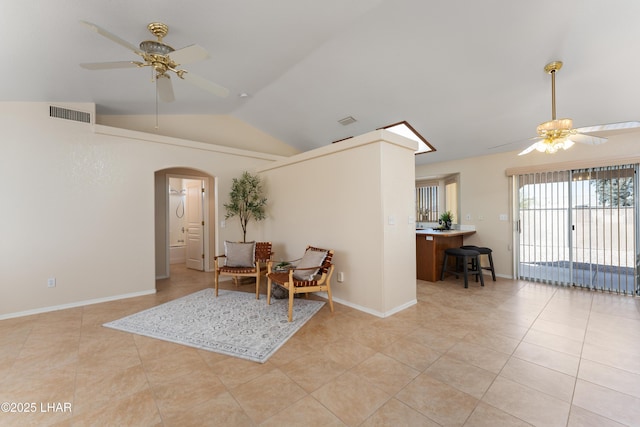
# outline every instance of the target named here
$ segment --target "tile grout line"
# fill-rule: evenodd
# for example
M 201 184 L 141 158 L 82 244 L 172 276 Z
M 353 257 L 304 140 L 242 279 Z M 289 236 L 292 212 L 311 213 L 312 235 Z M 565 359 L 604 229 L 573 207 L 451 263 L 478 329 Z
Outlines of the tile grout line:
M 517 349 L 523 341 L 526 336 L 540 316 L 548 306 L 551 301 L 557 294 L 557 289 L 553 289 L 553 292 L 547 301 L 536 316 L 527 329 L 527 332 L 523 335 L 518 344 L 505 363 L 485 391 L 481 397 L 478 401 L 483 403 L 526 423 L 530 424 L 528 421 L 524 420 L 517 416 L 511 413 L 507 412 L 488 403 L 483 400 L 486 394 L 493 385 L 498 377 L 500 377 L 501 374 L 508 362 L 513 358 L 520 359 L 513 355 Z M 530 285 L 526 284 L 520 288 L 516 294 L 524 289 Z M 476 409 L 478 405 L 476 407 L 465 421 L 465 424 Z M 516 383 L 528 388 L 532 388 L 528 386 L 515 381 Z M 567 422 L 568 420 L 568 414 L 567 416 Z M 547 395 L 546 393 L 543 394 Z
M 586 337 L 589 326 L 591 319 L 592 312 L 593 306 L 593 293 L 590 300 L 589 313 L 585 327 L 578 363 L 577 369 L 572 392 L 571 399 L 567 421 L 567 427 L 571 417 L 572 409 L 574 405 L 573 400 L 574 402 L 575 393 L 581 365 L 582 363 L 584 347 L 586 343 Z

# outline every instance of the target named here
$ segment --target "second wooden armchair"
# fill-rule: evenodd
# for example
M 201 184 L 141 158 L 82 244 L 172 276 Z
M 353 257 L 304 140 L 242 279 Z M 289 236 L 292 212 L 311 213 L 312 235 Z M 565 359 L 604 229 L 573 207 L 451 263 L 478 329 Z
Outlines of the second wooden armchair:
M 274 283 L 284 288 L 288 291 L 288 299 L 289 303 L 288 312 L 288 321 L 291 322 L 293 317 L 293 301 L 296 294 L 315 292 L 327 292 L 329 304 L 331 312 L 334 312 L 331 290 L 331 279 L 334 267 L 332 263 L 332 258 L 335 251 L 308 246 L 303 257 L 293 266 L 286 271 L 273 271 L 273 261 L 268 262 L 267 275 L 267 304 L 270 304 L 272 287 Z

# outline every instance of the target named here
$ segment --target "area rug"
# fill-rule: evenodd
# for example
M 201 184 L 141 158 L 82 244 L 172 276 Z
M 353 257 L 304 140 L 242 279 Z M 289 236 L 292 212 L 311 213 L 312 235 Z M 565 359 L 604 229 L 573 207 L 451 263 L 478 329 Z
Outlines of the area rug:
M 267 305 L 264 294 L 258 301 L 253 293 L 220 290 L 217 299 L 212 288 L 208 288 L 198 292 L 105 324 L 103 326 L 127 332 L 133 333 L 262 363 L 266 361 L 316 313 L 320 310 L 325 303 L 318 300 L 296 299 L 293 309 L 293 322 L 288 322 L 288 300 L 276 300 L 272 298 L 271 305 Z

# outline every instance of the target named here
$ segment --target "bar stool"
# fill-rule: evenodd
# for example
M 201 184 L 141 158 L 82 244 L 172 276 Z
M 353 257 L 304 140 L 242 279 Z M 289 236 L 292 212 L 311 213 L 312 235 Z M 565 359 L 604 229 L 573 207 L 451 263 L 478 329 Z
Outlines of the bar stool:
M 473 250 L 477 251 L 482 255 L 488 255 L 489 267 L 481 267 L 481 269 L 487 270 L 491 271 L 493 281 L 496 281 L 496 277 L 495 272 L 494 265 L 492 257 L 492 250 L 487 247 L 480 247 L 473 245 L 466 245 L 461 247 L 461 249 Z
M 480 251 L 457 248 L 449 248 L 444 250 L 444 256 L 440 280 L 444 280 L 445 272 L 453 273 L 458 278 L 460 274 L 459 266 L 462 264 L 462 272 L 464 279 L 465 288 L 468 288 L 468 275 L 476 275 L 476 283 L 480 278 L 481 286 L 484 286 L 483 274 L 481 268 L 477 268 L 480 266 Z M 455 268 L 448 268 L 447 260 L 449 256 L 456 258 Z M 471 268 L 468 267 L 471 263 Z

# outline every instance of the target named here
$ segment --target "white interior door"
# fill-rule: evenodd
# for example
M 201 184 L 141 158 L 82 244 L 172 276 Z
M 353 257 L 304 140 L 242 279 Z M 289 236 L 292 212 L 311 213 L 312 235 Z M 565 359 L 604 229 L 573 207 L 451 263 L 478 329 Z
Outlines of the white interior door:
M 188 180 L 186 183 L 187 194 L 186 209 L 187 222 L 186 245 L 186 264 L 187 268 L 204 271 L 204 228 L 203 205 L 203 182 L 199 180 Z

